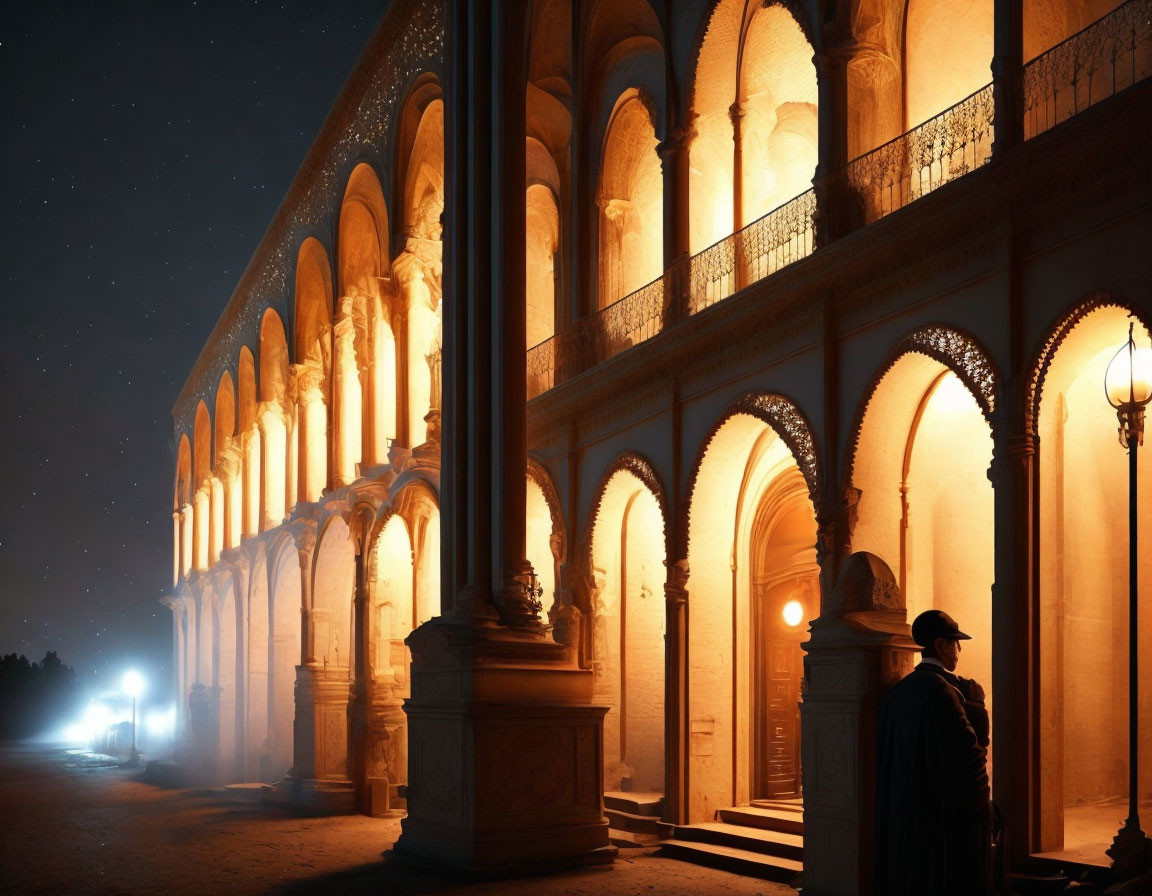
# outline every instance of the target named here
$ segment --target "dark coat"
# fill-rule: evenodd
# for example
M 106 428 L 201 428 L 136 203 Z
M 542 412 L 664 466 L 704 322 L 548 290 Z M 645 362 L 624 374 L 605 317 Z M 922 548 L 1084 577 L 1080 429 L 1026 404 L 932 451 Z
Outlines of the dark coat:
M 965 699 L 983 696 L 977 684 L 960 679 L 938 666 L 923 663 L 885 694 L 879 709 L 874 896 L 986 896 L 990 891 L 990 803 L 985 748 L 969 720 L 969 712 L 978 717 L 983 702 L 974 699 L 966 712 Z

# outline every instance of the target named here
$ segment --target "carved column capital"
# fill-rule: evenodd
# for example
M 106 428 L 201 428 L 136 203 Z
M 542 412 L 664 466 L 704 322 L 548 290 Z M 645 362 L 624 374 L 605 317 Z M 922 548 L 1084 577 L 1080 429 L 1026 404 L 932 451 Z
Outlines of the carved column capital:
M 667 563 L 667 578 L 664 586 L 666 602 L 671 605 L 677 607 L 686 605 L 688 597 L 688 584 L 690 573 L 687 558 Z

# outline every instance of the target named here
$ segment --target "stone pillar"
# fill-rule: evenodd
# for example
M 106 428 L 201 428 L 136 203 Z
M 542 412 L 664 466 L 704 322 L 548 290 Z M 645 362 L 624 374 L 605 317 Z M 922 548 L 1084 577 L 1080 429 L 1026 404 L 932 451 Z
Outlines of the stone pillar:
M 743 148 L 743 123 L 746 113 L 742 104 L 738 100 L 729 107 L 729 115 L 733 129 L 733 222 L 732 233 L 737 234 L 745 225 L 744 199 Z M 747 282 L 747 273 L 742 240 L 735 239 L 734 276 L 734 292 L 743 288 Z
M 427 427 L 425 419 L 431 408 L 431 374 L 427 367 L 427 357 L 434 341 L 435 320 L 434 301 L 431 290 L 426 282 L 424 261 L 413 251 L 406 250 L 393 261 L 393 276 L 399 284 L 404 321 L 405 351 L 404 367 L 407 375 L 407 436 L 410 448 L 421 444 L 427 439 Z
M 170 695 L 178 709 L 176 727 L 173 738 L 178 739 L 184 734 L 185 715 L 183 711 L 184 701 L 183 696 L 186 692 L 186 684 L 184 680 L 185 660 L 185 647 L 182 631 L 183 602 L 173 594 L 162 598 L 160 602 L 171 610 L 173 623 L 172 657 L 174 666 L 173 670 Z
M 665 328 L 687 317 L 689 312 L 689 290 L 690 280 L 688 266 L 690 255 L 690 148 L 696 133 L 692 122 L 694 114 L 686 126 L 672 131 L 668 139 L 658 146 L 658 153 L 661 159 L 664 193 L 664 265 L 666 273 L 665 284 Z
M 663 821 L 673 824 L 683 824 L 688 822 L 688 711 L 688 587 L 689 569 L 687 560 L 678 560 L 669 564 L 665 589 L 666 611 L 666 672 L 665 723 L 666 775 Z
M 1030 432 L 1011 434 L 1007 418 L 993 421 L 994 450 L 990 476 L 994 489 L 995 537 L 995 580 L 992 592 L 993 682 L 995 697 L 992 722 L 995 763 L 993 799 L 1001 811 L 1008 836 L 1009 862 L 1013 868 L 1028 863 L 1031 852 L 1040 848 L 1038 816 L 1040 785 L 1039 657 L 1038 598 L 1039 530 L 1037 513 L 1039 500 L 1038 437 Z
M 333 479 L 336 488 L 352 483 L 357 477 L 356 467 L 361 447 L 360 425 L 361 421 L 361 400 L 359 375 L 356 363 L 355 342 L 355 326 L 352 315 L 352 299 L 346 296 L 341 302 L 341 316 L 334 326 L 333 381 L 334 431 Z
M 507 145 L 523 143 L 525 6 L 515 0 L 468 0 L 459 4 L 449 24 L 446 143 L 448 209 L 446 217 L 447 293 L 457 299 L 445 304 L 444 360 L 443 583 L 454 603 L 450 613 L 419 626 L 406 640 L 412 651 L 412 695 L 404 707 L 409 722 L 407 812 L 395 855 L 467 872 L 518 873 L 527 867 L 606 862 L 614 856 L 602 810 L 602 725 L 605 708 L 591 705 L 592 672 L 578 668 L 541 623 L 532 569 L 524 559 L 526 460 L 524 154 L 506 152 Z
M 992 151 L 994 157 L 1000 157 L 1024 141 L 1023 52 L 1023 5 L 1020 0 L 994 0 L 994 54 L 991 67 L 993 79 L 994 111 L 994 139 Z
M 853 227 L 863 222 L 862 217 L 854 213 L 855 201 L 844 174 L 844 169 L 848 161 L 848 71 L 849 53 L 839 48 L 816 53 L 813 60 L 817 71 L 818 89 L 818 161 L 813 182 L 816 200 L 815 227 L 815 244 L 817 248 L 828 245 L 848 233 Z
M 826 600 L 821 616 L 812 623 L 810 640 L 803 645 L 806 654 L 801 707 L 805 830 L 805 896 L 866 896 L 871 893 L 875 804 L 876 718 L 879 700 L 884 690 L 912 669 L 915 646 L 909 636 L 903 599 L 890 568 L 877 556 L 862 551 L 847 557 L 835 591 Z
M 172 515 L 173 525 L 173 579 L 172 583 L 174 588 L 178 583 L 182 574 L 181 551 L 182 547 L 181 530 L 181 515 L 179 511 L 174 511 Z

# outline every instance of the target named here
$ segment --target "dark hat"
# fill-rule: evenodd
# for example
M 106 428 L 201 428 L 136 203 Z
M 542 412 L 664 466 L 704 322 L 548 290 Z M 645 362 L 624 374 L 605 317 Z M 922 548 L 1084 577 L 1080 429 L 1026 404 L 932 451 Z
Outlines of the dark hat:
M 912 639 L 923 648 L 931 647 L 937 638 L 944 638 L 952 640 L 970 640 L 971 636 L 959 630 L 958 624 L 947 614 L 940 610 L 932 609 L 919 614 L 913 622 L 911 628 Z

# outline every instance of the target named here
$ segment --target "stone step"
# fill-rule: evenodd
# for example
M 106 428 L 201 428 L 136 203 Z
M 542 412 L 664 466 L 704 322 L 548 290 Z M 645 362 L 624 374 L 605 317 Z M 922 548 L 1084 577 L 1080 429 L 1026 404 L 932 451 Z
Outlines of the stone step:
M 803 802 L 799 799 L 756 799 L 751 801 L 750 806 L 753 808 L 776 810 L 799 815 L 803 815 Z
M 792 809 L 762 808 L 750 806 L 721 809 L 718 813 L 720 820 L 729 824 L 802 835 L 804 830 L 802 810 L 798 813 Z
M 604 802 L 605 808 L 640 816 L 649 816 L 659 818 L 662 813 L 663 794 L 658 792 L 640 792 L 606 791 L 604 795 Z
M 657 835 L 651 835 L 624 830 L 611 826 L 609 830 L 609 837 L 611 845 L 623 849 L 641 848 L 656 845 L 661 838 Z
M 605 807 L 605 815 L 613 829 L 656 837 L 660 837 L 667 832 L 661 829 L 672 827 L 664 824 L 658 816 L 638 815 Z
M 732 847 L 673 838 L 661 843 L 659 854 L 736 873 L 794 885 L 803 868 L 802 863 L 795 860 Z
M 729 847 L 760 854 L 766 856 L 783 858 L 799 863 L 803 860 L 803 837 L 797 834 L 718 822 L 676 826 L 673 837 L 678 840 Z

